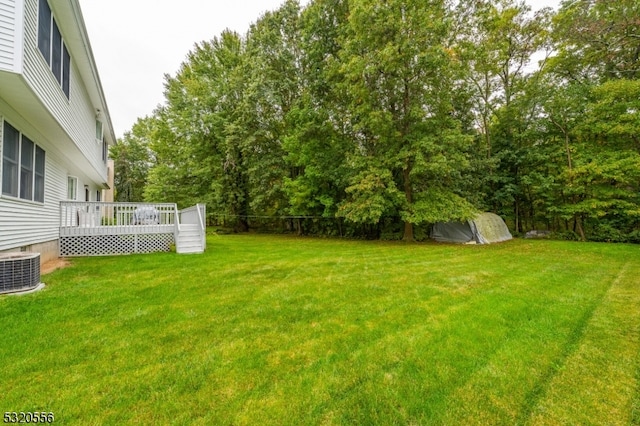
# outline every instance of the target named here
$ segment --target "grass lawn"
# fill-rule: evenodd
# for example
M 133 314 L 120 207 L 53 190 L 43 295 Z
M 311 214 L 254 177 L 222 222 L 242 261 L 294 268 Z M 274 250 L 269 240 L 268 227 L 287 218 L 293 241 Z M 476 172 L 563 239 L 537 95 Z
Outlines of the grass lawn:
M 640 424 L 640 246 L 521 240 L 490 246 L 467 246 L 350 241 L 255 235 L 210 236 L 205 255 L 158 254 L 138 256 L 75 259 L 72 266 L 42 277 L 47 289 L 24 297 L 0 297 L 0 411 L 49 411 L 59 424 L 345 424 L 508 424 Z

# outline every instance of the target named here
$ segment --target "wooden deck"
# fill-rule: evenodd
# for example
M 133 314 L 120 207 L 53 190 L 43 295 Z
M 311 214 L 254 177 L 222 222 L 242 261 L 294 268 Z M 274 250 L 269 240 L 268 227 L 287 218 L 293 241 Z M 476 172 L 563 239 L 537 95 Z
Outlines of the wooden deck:
M 198 253 L 204 251 L 205 237 L 205 205 L 199 205 L 180 211 L 174 203 L 114 203 L 92 202 L 60 202 L 60 257 L 107 255 L 156 252 L 161 251 L 170 251 L 174 245 L 178 252 Z

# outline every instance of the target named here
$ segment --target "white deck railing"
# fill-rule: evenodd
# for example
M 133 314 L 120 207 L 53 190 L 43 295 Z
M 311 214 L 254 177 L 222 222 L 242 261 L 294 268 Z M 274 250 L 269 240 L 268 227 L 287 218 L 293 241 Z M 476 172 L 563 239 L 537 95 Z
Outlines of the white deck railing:
M 177 238 L 179 218 L 176 203 L 123 203 L 89 202 L 60 202 L 60 256 L 76 256 L 139 253 L 159 251 L 168 251 Z
M 60 223 L 61 235 L 91 235 L 111 233 L 116 234 L 128 234 L 156 232 L 161 233 L 172 232 L 176 222 L 176 205 L 169 203 L 154 204 L 138 203 L 113 203 L 91 202 L 60 202 Z

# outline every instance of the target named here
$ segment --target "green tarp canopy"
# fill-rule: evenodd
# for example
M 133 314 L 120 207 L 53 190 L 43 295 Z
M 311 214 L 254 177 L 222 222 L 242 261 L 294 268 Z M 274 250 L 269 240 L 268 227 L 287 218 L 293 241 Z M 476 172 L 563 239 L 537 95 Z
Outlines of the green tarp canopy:
M 504 221 L 498 215 L 491 213 L 481 213 L 473 219 L 466 222 L 440 222 L 435 224 L 432 229 L 431 237 L 437 241 L 441 242 L 464 243 L 471 243 L 484 244 L 500 242 L 513 239 Z

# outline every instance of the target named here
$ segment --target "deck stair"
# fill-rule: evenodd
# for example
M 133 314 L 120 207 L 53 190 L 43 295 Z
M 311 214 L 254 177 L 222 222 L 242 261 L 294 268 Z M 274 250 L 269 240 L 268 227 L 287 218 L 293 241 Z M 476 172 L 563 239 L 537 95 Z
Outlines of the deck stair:
M 176 252 L 180 254 L 188 254 L 203 253 L 206 248 L 206 229 L 205 222 L 206 212 L 204 204 L 199 204 L 195 206 L 179 211 L 176 238 Z
M 178 233 L 176 244 L 176 251 L 181 254 L 202 253 L 204 252 L 204 248 L 202 230 L 200 226 L 195 224 L 184 224 L 180 226 L 180 230 Z

